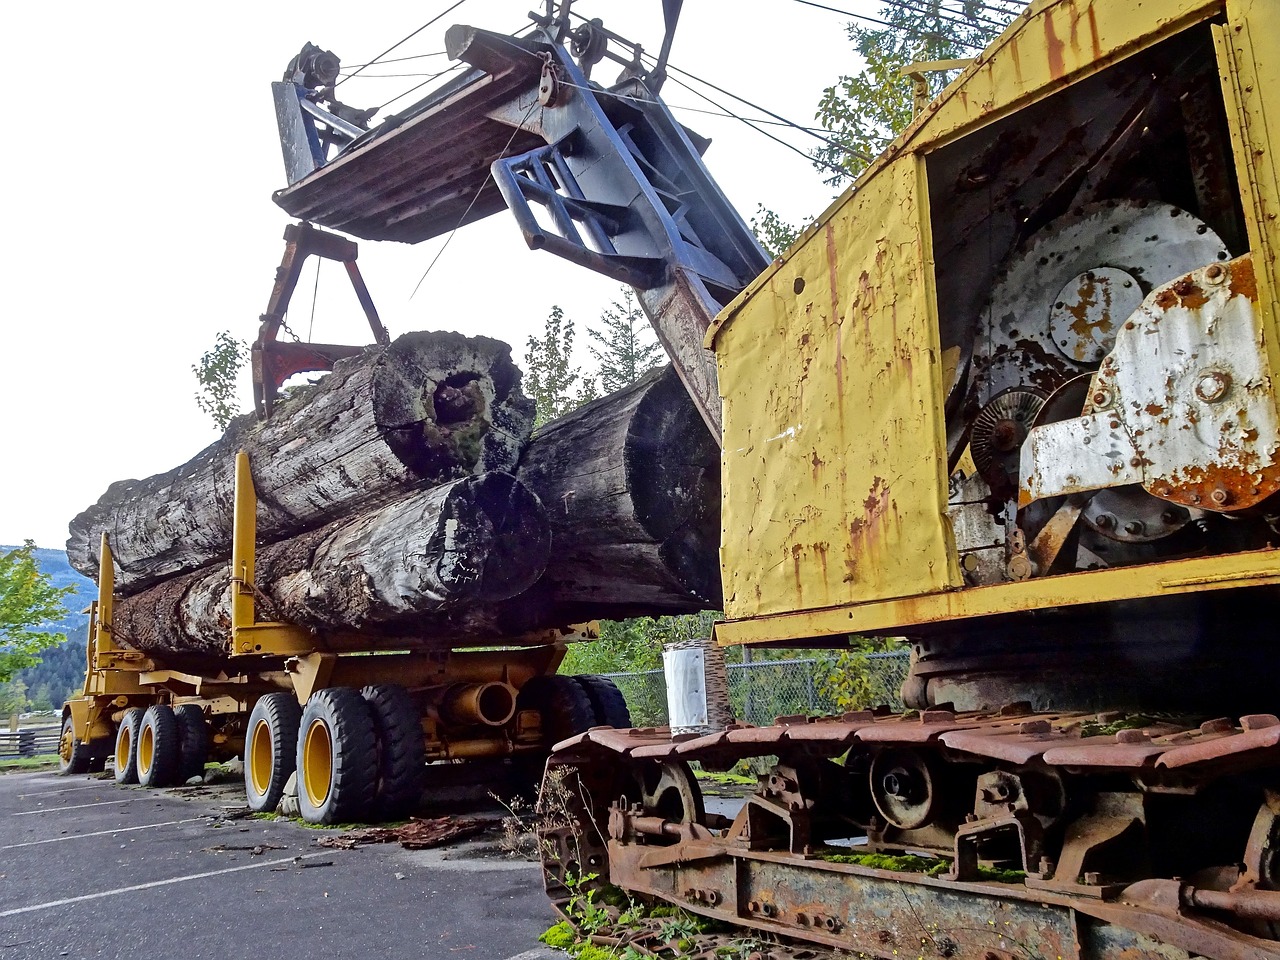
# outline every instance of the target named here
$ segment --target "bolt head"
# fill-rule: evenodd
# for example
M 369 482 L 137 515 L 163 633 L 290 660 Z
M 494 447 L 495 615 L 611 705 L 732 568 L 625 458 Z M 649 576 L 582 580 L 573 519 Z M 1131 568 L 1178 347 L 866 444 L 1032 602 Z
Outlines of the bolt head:
M 1230 491 L 1220 487 L 1213 490 L 1210 496 L 1212 501 L 1216 504 L 1220 505 L 1224 505 L 1231 502 L 1232 497 Z
M 1195 391 L 1198 398 L 1207 403 L 1213 403 L 1219 401 L 1226 395 L 1231 383 L 1230 376 L 1224 372 L 1212 371 L 1202 375 L 1197 381 Z

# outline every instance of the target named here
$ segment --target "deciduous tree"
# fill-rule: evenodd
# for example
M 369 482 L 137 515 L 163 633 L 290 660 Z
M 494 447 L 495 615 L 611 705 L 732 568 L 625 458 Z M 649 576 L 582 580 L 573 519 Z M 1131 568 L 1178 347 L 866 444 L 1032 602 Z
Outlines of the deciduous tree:
M 522 390 L 536 401 L 535 428 L 572 410 L 598 396 L 594 379 L 584 374 L 581 368 L 573 366 L 573 347 L 576 334 L 574 323 L 559 306 L 552 306 L 540 336 L 531 336 L 527 339 Z
M 74 590 L 70 587 L 54 587 L 49 576 L 40 572 L 34 553 L 36 544 L 29 540 L 22 546 L 0 554 L 0 683 L 9 681 L 15 671 L 29 667 L 39 662 L 38 652 L 66 640 L 62 633 L 42 632 L 36 629 L 45 624 L 57 622 L 67 615 L 62 598 Z

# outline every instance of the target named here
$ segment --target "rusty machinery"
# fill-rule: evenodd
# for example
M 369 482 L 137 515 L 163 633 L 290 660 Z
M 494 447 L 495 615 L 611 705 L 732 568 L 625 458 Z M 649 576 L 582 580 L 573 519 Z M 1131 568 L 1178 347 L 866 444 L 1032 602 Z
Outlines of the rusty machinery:
M 1271 647 L 1280 568 L 1280 420 L 1273 371 L 1280 362 L 1277 244 L 1280 15 L 1268 0 L 1036 0 L 779 259 L 770 264 L 700 163 L 703 142 L 675 122 L 655 91 L 662 78 L 634 46 L 612 55 L 625 69 L 614 87 L 593 84 L 589 72 L 620 40 L 595 22 L 572 29 L 567 5 L 515 38 L 454 26 L 446 45 L 471 71 L 292 178 L 275 198 L 290 214 L 362 237 L 417 242 L 510 206 L 528 242 L 632 285 L 723 449 L 722 644 L 837 645 L 851 632 L 909 638 L 913 652 L 904 715 L 882 709 L 676 739 L 666 730 L 594 730 L 560 744 L 549 775 L 572 822 L 545 830 L 547 890 L 562 903 L 585 874 L 738 925 L 879 957 L 1280 957 L 1280 670 Z M 721 766 L 752 757 L 778 758 L 733 820 L 707 813 L 689 763 Z

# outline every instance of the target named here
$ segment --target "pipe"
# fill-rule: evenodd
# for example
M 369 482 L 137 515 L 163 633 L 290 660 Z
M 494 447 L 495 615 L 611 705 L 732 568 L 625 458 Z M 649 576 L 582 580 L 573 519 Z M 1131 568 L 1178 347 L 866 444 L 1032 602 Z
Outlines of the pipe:
M 516 696 L 515 688 L 506 683 L 491 681 L 477 684 L 457 684 L 447 689 L 440 706 L 441 715 L 452 723 L 460 725 L 472 725 L 479 724 L 497 727 L 504 726 L 515 714 Z

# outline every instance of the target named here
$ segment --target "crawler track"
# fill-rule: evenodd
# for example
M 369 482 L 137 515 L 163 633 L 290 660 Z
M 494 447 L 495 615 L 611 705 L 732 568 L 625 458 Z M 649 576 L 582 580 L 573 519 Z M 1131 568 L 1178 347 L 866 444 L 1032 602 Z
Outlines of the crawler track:
M 957 713 L 943 709 L 897 715 L 870 711 L 823 719 L 783 718 L 770 727 L 737 726 L 708 736 L 673 739 L 667 729 L 595 729 L 557 745 L 543 795 L 547 891 L 562 904 L 574 879 L 590 872 L 624 889 L 747 928 L 881 957 L 919 954 L 985 960 L 1024 957 L 1280 958 L 1280 718 L 1270 715 L 1198 720 L 1075 713 L 1037 714 L 1015 706 L 993 713 Z M 761 755 L 777 759 L 733 820 L 705 813 L 690 761 L 719 769 Z

